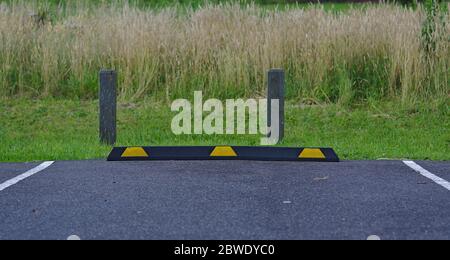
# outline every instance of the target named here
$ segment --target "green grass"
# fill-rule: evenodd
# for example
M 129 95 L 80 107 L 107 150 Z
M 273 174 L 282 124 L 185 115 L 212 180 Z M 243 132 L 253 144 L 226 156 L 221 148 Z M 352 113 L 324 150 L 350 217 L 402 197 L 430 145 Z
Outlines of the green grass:
M 402 158 L 440 160 L 450 160 L 450 108 L 448 101 L 439 105 L 418 106 L 411 108 L 400 108 L 394 103 L 385 103 L 362 108 L 344 108 L 336 105 L 320 106 L 302 106 L 292 103 L 288 105 L 286 119 L 286 138 L 280 146 L 329 146 L 334 148 L 342 159 L 374 159 L 385 158 L 398 159 Z M 105 159 L 111 147 L 98 145 L 97 101 L 44 100 L 36 101 L 21 99 L 2 99 L 0 103 L 0 162 L 11 162 L 50 160 Z M 217 145 L 221 144 L 240 145 L 259 145 L 259 136 L 223 136 L 191 135 L 175 136 L 170 129 L 171 120 L 174 114 L 170 110 L 169 105 L 148 100 L 135 104 L 120 104 L 118 114 L 118 145 Z
M 297 65 L 298 56 L 287 62 L 287 85 L 295 87 L 288 88 L 287 97 L 292 101 L 287 105 L 286 138 L 280 146 L 325 146 L 334 148 L 342 159 L 377 159 L 381 158 L 404 159 L 450 160 L 450 99 L 441 97 L 448 89 L 447 62 L 443 62 L 441 70 L 433 73 L 442 77 L 442 91 L 427 96 L 423 93 L 433 92 L 432 86 L 439 90 L 438 84 L 423 85 L 426 91 L 417 92 L 417 99 L 410 102 L 397 102 L 400 98 L 395 89 L 392 98 L 388 94 L 391 90 L 388 85 L 392 75 L 389 71 L 390 64 L 384 54 L 374 57 L 357 54 L 355 58 L 335 62 L 319 82 L 308 82 L 304 76 L 316 72 L 304 71 Z M 45 160 L 105 159 L 111 148 L 98 143 L 98 122 L 97 113 L 98 101 L 93 101 L 97 94 L 97 68 L 86 68 L 85 77 L 80 77 L 75 74 L 65 75 L 57 85 L 56 94 L 51 96 L 68 99 L 41 99 L 33 101 L 24 97 L 41 97 L 45 84 L 41 84 L 40 64 L 25 63 L 34 56 L 23 56 L 27 59 L 17 61 L 17 70 L 9 74 L 4 73 L 5 79 L 12 82 L 5 88 L 15 93 L 15 84 L 20 85 L 32 93 L 12 95 L 0 95 L 0 162 Z M 205 81 L 207 75 L 187 73 L 188 77 L 184 85 L 171 86 L 170 93 L 166 88 L 146 94 L 135 103 L 120 104 L 118 116 L 118 145 L 259 145 L 260 136 L 248 135 L 227 135 L 221 136 L 191 135 L 175 136 L 170 129 L 171 120 L 174 115 L 167 104 L 157 100 L 171 100 L 175 97 L 185 97 Z M 246 97 L 255 95 L 254 89 L 234 86 L 226 88 L 223 83 L 224 77 L 212 81 L 208 95 L 220 97 Z M 130 0 L 131 4 L 146 8 L 164 8 L 177 3 L 181 7 L 199 8 L 204 0 L 171 1 L 167 0 Z M 70 3 L 77 5 L 80 1 L 41 0 L 36 2 L 51 18 L 57 17 L 57 5 L 69 3 L 65 9 L 70 10 Z M 309 8 L 317 5 L 303 4 L 274 4 L 264 0 L 254 1 L 268 10 L 294 8 Z M 363 8 L 368 5 L 335 4 L 327 3 L 322 5 L 325 10 L 340 12 L 353 8 Z M 327 103 L 329 105 L 302 106 L 292 100 L 306 100 Z M 98 3 L 118 2 L 114 0 L 85 1 L 94 12 Z M 406 77 L 414 74 L 406 70 L 402 75 Z M 314 93 L 305 92 L 312 85 Z M 97 58 L 87 64 L 97 64 Z M 404 79 L 397 75 L 399 84 Z M 0 4 L 12 0 L 0 0 Z M 78 97 L 86 100 L 74 101 Z M 59 59 L 57 55 L 49 60 Z M 22 53 L 23 49 L 17 49 L 18 53 Z M 58 66 L 64 68 L 62 61 Z M 64 12 L 59 19 L 65 18 Z M 244 4 L 251 1 L 240 1 Z M 26 46 L 25 50 L 33 50 Z

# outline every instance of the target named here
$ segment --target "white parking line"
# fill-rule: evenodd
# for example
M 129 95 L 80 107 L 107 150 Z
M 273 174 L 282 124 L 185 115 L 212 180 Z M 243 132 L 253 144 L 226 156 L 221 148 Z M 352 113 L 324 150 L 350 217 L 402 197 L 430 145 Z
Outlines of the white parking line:
M 404 165 L 405 164 L 414 170 L 419 173 L 423 176 L 433 181 L 439 185 L 445 188 L 450 191 L 450 183 L 447 181 L 435 175 L 423 168 L 419 165 L 412 161 L 403 161 Z
M 368 237 L 367 240 L 370 241 L 378 241 L 382 239 L 378 236 L 376 235 L 372 235 Z
M 11 186 L 12 186 L 25 179 L 47 168 L 55 162 L 53 161 L 47 161 L 32 169 L 20 175 L 1 184 L 0 185 L 0 192 Z
M 70 241 L 78 241 L 82 239 L 78 236 L 76 235 L 72 235 L 68 237 L 67 240 Z

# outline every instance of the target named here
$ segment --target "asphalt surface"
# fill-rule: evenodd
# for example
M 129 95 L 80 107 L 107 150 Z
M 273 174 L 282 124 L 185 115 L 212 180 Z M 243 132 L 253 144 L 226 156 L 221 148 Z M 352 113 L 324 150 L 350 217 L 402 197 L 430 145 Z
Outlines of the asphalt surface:
M 373 234 L 383 239 L 450 239 L 450 191 L 416 172 L 400 161 L 345 161 L 338 163 L 298 162 L 214 161 L 157 161 L 135 162 L 75 161 L 58 161 L 46 169 L 0 192 L 0 239 L 53 239 L 64 240 L 73 235 L 86 239 L 305 239 L 357 239 L 364 240 Z M 0 184 L 40 164 L 38 163 L 22 164 L 0 164 Z M 417 162 L 425 169 L 446 180 L 450 181 L 450 162 Z

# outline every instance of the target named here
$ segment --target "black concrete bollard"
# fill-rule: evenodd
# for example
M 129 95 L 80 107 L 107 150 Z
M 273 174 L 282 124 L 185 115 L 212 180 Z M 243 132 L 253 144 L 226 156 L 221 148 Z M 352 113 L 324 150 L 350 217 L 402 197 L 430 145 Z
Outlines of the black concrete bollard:
M 268 102 L 267 114 L 268 112 L 267 127 L 271 127 L 272 124 L 271 119 L 271 99 L 279 99 L 279 142 L 284 138 L 284 130 L 285 120 L 284 116 L 285 88 L 285 74 L 283 69 L 271 69 L 268 73 L 268 99 L 267 104 Z
M 114 145 L 116 141 L 116 115 L 117 93 L 117 73 L 112 70 L 101 70 L 99 74 L 100 89 L 99 90 L 99 123 L 100 142 L 104 144 Z

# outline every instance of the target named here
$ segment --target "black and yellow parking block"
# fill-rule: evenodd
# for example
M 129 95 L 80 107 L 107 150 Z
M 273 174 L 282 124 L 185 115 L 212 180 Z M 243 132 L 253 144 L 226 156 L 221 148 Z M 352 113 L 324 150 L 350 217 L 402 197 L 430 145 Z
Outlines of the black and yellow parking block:
M 131 161 L 154 160 L 247 160 L 270 161 L 311 161 L 338 162 L 339 158 L 332 148 L 297 148 L 275 147 L 260 147 L 238 146 L 177 146 L 168 147 L 158 146 L 153 147 L 115 147 L 108 157 L 108 161 Z

